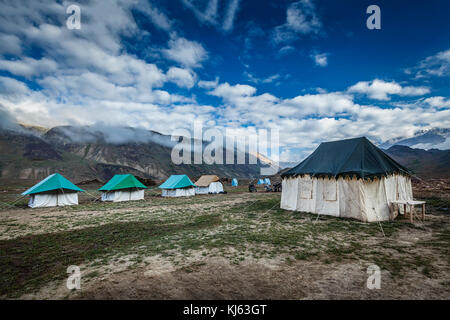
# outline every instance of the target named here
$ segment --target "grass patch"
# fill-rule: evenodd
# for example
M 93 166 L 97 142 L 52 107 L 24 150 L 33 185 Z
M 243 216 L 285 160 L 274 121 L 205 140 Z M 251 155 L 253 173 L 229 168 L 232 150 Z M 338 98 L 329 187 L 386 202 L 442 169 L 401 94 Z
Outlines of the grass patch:
M 39 288 L 41 284 L 51 280 L 62 279 L 67 276 L 66 269 L 69 265 L 79 265 L 85 262 L 94 260 L 106 254 L 113 254 L 119 251 L 128 252 L 133 247 L 157 240 L 172 234 L 212 227 L 220 223 L 220 218 L 216 215 L 194 217 L 192 222 L 181 224 L 172 224 L 158 223 L 154 221 L 148 222 L 128 222 L 108 224 L 96 227 L 50 234 L 35 235 L 0 241 L 0 295 L 5 295 L 11 297 L 16 297 L 23 293 L 33 289 Z M 159 247 L 148 246 L 147 251 L 157 252 Z M 184 244 L 189 246 L 189 242 Z

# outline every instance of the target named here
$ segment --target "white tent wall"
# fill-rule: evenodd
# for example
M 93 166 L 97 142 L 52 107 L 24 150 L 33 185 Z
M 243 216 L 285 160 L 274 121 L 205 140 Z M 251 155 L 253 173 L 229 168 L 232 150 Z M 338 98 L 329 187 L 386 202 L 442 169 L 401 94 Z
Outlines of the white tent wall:
M 195 193 L 198 194 L 204 194 L 215 193 L 219 193 L 224 191 L 222 183 L 218 182 L 211 182 L 208 187 L 196 187 L 195 189 Z
M 364 195 L 363 188 L 364 188 L 362 179 L 338 178 L 338 190 L 339 212 L 340 217 L 352 218 L 356 219 L 361 220 L 362 214 L 364 209 L 363 206 L 364 201 L 363 197 Z
M 126 201 L 143 200 L 144 198 L 144 194 L 145 190 L 143 189 L 125 189 L 121 190 L 117 190 L 109 192 L 103 192 L 102 195 L 102 201 L 108 201 L 117 202 Z
M 368 180 L 343 178 L 334 179 L 322 178 L 314 178 L 307 175 L 300 177 L 282 179 L 281 209 L 293 210 L 342 217 L 354 218 L 360 220 L 368 222 L 389 220 L 389 202 L 395 200 L 413 200 L 412 191 L 410 178 L 400 175 L 395 175 Z
M 174 197 L 191 196 L 195 196 L 195 188 L 193 187 L 189 188 L 185 188 L 173 189 L 162 189 L 162 196 L 165 197 Z
M 35 194 L 31 195 L 29 201 L 28 206 L 32 208 L 43 207 L 50 207 L 57 206 L 57 195 L 55 194 L 43 193 L 41 194 Z
M 130 200 L 134 201 L 135 200 L 142 200 L 144 199 L 144 195 L 145 191 L 144 189 L 137 189 L 139 190 L 135 190 L 131 191 L 130 196 Z
M 315 213 L 324 215 L 339 216 L 339 202 L 342 200 L 338 198 L 337 190 L 337 186 L 338 182 L 336 179 L 330 179 L 326 178 L 324 179 L 313 179 L 313 196 L 315 193 Z
M 384 177 L 380 179 L 371 180 L 367 181 L 361 181 L 363 187 L 361 188 L 362 196 L 363 203 L 362 204 L 361 220 L 368 222 L 389 220 L 389 210 L 387 198 L 385 184 L 386 180 Z
M 299 183 L 299 179 L 293 178 L 287 178 L 282 180 L 282 185 L 281 204 L 281 208 L 288 210 L 296 210 L 297 206 L 298 188 Z
M 316 212 L 317 201 L 316 199 L 317 179 L 312 179 L 308 176 L 304 176 L 293 180 L 297 180 L 297 185 L 298 183 L 297 190 L 298 190 L 297 195 L 295 210 L 306 212 Z
M 74 205 L 78 205 L 78 194 L 75 192 L 73 192 L 69 193 L 66 192 L 62 193 L 58 193 L 57 198 L 58 206 Z
M 101 196 L 101 200 L 104 201 L 114 201 L 115 196 L 115 192 L 102 192 Z
M 209 187 L 196 187 L 195 189 L 195 193 L 198 194 L 208 194 L 209 192 Z
M 209 193 L 219 193 L 224 191 L 222 183 L 218 182 L 212 182 L 209 186 Z
M 78 205 L 78 194 L 75 192 L 70 192 L 64 191 L 66 192 L 50 193 L 43 193 L 35 194 L 31 195 L 29 201 L 28 206 L 32 208 L 43 207 L 65 206 L 68 205 Z

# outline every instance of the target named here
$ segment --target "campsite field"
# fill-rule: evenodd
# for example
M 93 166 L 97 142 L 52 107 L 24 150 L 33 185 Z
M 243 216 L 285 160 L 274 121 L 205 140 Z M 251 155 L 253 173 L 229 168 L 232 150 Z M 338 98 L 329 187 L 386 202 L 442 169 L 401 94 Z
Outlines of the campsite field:
M 450 299 L 450 224 L 448 192 L 426 197 L 428 214 L 425 223 L 418 222 L 413 225 L 405 220 L 381 223 L 382 231 L 378 223 L 367 224 L 352 220 L 320 216 L 279 209 L 280 193 L 247 193 L 245 186 L 234 189 L 227 188 L 228 194 L 198 196 L 190 198 L 161 198 L 157 190 L 146 191 L 146 201 L 119 203 L 94 202 L 88 195 L 81 195 L 79 206 L 60 208 L 27 209 L 25 200 L 18 201 L 19 208 L 0 207 L 0 297 L 30 299 L 319 299 Z M 81 290 L 71 292 L 66 288 L 67 268 L 70 264 L 81 267 Z M 377 264 L 381 269 L 381 290 L 370 290 L 366 288 L 367 266 Z M 0 194 L 0 201 L 9 202 L 16 198 L 20 186 L 12 186 Z M 81 186 L 97 196 L 94 186 Z

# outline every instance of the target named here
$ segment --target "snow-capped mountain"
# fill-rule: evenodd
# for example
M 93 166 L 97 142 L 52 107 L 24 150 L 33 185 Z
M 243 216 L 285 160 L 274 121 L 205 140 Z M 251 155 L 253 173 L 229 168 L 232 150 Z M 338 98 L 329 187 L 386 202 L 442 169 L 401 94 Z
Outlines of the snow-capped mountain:
M 409 138 L 401 137 L 389 140 L 380 145 L 381 148 L 386 149 L 390 148 L 391 146 L 398 145 L 407 146 L 411 148 L 422 149 L 426 150 L 433 149 L 447 150 L 450 149 L 450 128 L 435 128 L 428 130 L 423 130 L 416 132 L 414 136 Z

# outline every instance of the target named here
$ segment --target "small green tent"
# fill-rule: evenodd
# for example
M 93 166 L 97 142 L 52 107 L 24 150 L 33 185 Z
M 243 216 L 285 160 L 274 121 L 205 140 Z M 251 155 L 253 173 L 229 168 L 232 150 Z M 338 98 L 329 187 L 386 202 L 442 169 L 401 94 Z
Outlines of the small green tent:
M 85 192 L 75 185 L 59 173 L 56 173 L 49 176 L 21 194 L 23 195 L 30 195 L 29 206 L 33 208 L 40 207 L 58 206 L 73 205 L 78 204 L 78 197 L 77 192 Z
M 143 184 L 131 174 L 117 174 L 110 179 L 106 184 L 99 189 L 99 191 L 102 191 L 102 201 L 110 201 L 117 202 L 121 201 L 140 200 L 144 199 L 144 189 L 148 188 Z
M 191 196 L 195 195 L 195 184 L 191 181 L 187 175 L 171 175 L 163 184 L 158 187 L 162 190 L 162 196 L 176 197 L 183 196 Z

